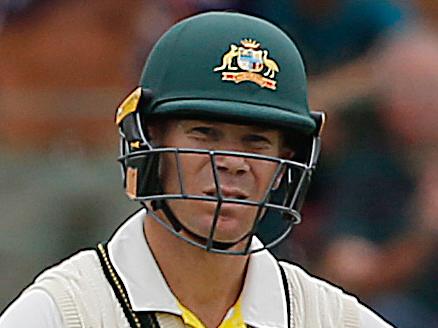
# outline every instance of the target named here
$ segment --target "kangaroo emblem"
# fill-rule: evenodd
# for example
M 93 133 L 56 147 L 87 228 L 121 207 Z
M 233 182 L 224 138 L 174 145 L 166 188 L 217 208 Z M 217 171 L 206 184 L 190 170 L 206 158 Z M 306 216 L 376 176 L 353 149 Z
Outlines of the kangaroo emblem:
M 239 55 L 239 50 L 237 46 L 233 44 L 230 45 L 230 50 L 223 56 L 222 60 L 222 64 L 220 67 L 216 67 L 215 66 L 214 71 L 218 71 L 226 69 L 226 68 L 230 70 L 237 70 L 238 68 L 232 65 L 233 58 Z

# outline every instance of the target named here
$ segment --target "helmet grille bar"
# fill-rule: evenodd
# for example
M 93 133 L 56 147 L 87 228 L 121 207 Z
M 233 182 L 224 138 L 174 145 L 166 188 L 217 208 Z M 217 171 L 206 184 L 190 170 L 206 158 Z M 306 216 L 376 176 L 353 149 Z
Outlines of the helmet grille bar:
M 216 161 L 216 156 L 214 151 L 210 151 L 209 154 L 211 161 L 213 175 L 216 191 L 218 198 L 222 200 L 223 198 L 223 196 L 220 187 L 220 178 L 218 173 L 218 169 Z
M 214 236 L 216 229 L 217 223 L 219 216 L 222 204 L 222 200 L 220 198 L 217 202 L 217 206 L 216 206 L 214 215 L 212 225 L 207 242 L 206 248 L 207 250 L 211 250 L 213 245 L 214 240 Z
M 300 179 L 297 186 L 297 190 L 301 190 L 300 189 L 304 181 L 305 176 L 305 172 L 303 172 L 300 177 Z M 298 196 L 298 192 L 295 192 L 293 197 L 291 201 L 291 205 L 289 206 L 293 206 L 293 203 L 294 205 L 296 201 Z
M 181 164 L 180 159 L 179 153 L 178 149 L 177 149 L 174 154 L 175 154 L 176 165 L 177 167 L 178 180 L 179 184 L 180 192 L 182 195 L 186 195 L 185 189 L 184 186 L 184 175 Z
M 207 245 L 207 250 L 211 250 L 213 244 L 214 236 L 216 229 L 217 223 L 219 216 L 222 204 L 223 198 L 220 188 L 220 181 L 216 160 L 214 153 L 215 152 L 210 152 L 209 154 L 211 162 L 212 169 L 214 180 L 217 198 L 217 205 L 215 209 L 212 226 L 209 235 Z
M 190 154 L 206 154 L 210 155 L 210 153 L 216 156 L 226 156 L 241 157 L 269 161 L 278 163 L 283 162 L 287 164 L 293 165 L 302 169 L 307 169 L 312 168 L 308 165 L 300 162 L 263 155 L 253 153 L 249 153 L 232 151 L 222 151 L 202 149 L 186 148 L 174 148 L 171 147 L 167 148 L 156 148 L 149 150 L 139 150 L 122 156 L 117 160 L 121 161 L 132 158 L 141 157 L 148 154 L 152 153 L 156 153 L 177 152 L 181 154 L 189 153 Z
M 273 175 L 270 183 L 262 199 L 259 203 L 258 208 L 251 231 L 249 233 L 250 236 L 252 236 L 256 233 L 257 229 L 257 227 L 263 215 L 263 210 L 265 206 L 269 199 L 270 194 L 272 191 L 276 182 L 280 175 L 284 166 L 284 162 L 280 162 L 277 166 L 276 170 Z M 251 245 L 251 242 L 252 238 L 249 238 L 249 239 L 245 248 L 245 253 L 247 253 Z

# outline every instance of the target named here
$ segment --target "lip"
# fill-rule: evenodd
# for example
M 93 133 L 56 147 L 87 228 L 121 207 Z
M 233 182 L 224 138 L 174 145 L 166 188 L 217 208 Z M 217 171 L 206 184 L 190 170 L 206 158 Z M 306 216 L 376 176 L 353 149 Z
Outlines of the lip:
M 249 194 L 243 190 L 239 188 L 235 187 L 230 187 L 222 186 L 221 188 L 220 186 L 220 191 L 223 197 L 227 198 L 231 198 L 244 200 L 249 198 Z M 214 187 L 210 187 L 203 190 L 202 191 L 205 195 L 210 196 L 216 196 L 216 188 Z

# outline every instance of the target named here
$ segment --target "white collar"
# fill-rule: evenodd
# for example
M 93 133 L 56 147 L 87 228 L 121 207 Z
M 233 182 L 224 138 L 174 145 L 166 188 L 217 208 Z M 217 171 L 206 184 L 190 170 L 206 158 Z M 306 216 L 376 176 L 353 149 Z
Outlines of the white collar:
M 181 311 L 176 303 L 176 299 L 167 284 L 149 248 L 143 233 L 143 222 L 146 217 L 146 210 L 140 210 L 125 222 L 116 232 L 108 244 L 108 250 L 110 259 L 125 287 L 131 304 L 134 311 L 159 311 L 181 315 Z M 280 271 L 276 259 L 266 250 L 265 250 L 251 255 L 241 296 L 243 317 L 246 323 L 254 327 L 273 328 L 280 328 L 287 327 L 287 310 L 285 294 Z M 259 239 L 254 241 L 256 243 L 260 243 Z

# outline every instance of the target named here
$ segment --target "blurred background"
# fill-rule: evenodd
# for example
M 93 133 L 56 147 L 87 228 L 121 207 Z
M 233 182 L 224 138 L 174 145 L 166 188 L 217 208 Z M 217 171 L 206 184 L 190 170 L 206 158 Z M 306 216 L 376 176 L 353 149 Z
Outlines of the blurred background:
M 0 311 L 43 269 L 76 251 L 108 238 L 116 227 L 139 206 L 124 197 L 118 164 L 118 134 L 113 119 L 116 106 L 136 85 L 145 59 L 152 45 L 169 26 L 183 18 L 207 10 L 233 10 L 265 18 L 282 27 L 296 42 L 304 57 L 309 77 L 309 100 L 313 109 L 326 111 L 329 119 L 324 135 L 322 158 L 305 206 L 303 222 L 284 243 L 274 250 L 278 257 L 296 262 L 311 272 L 342 286 L 378 311 L 398 327 L 438 327 L 438 0 L 228 0 L 124 0 L 0 0 Z

